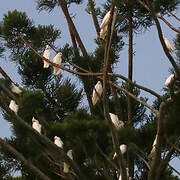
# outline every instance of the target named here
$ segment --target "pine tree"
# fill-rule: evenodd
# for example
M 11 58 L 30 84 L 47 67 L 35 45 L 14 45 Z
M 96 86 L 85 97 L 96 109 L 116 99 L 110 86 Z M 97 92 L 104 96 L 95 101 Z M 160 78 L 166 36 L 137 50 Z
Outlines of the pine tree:
M 11 53 L 10 60 L 18 64 L 18 71 L 22 79 L 23 88 L 20 94 L 13 93 L 11 89 L 12 81 L 2 69 L 0 71 L 4 78 L 0 79 L 0 104 L 4 118 L 12 125 L 13 138 L 4 140 L 0 138 L 0 143 L 2 156 L 0 167 L 2 171 L 2 179 L 8 179 L 10 169 L 21 170 L 22 179 L 92 179 L 96 180 L 111 179 L 119 179 L 120 174 L 123 180 L 129 179 L 126 168 L 129 168 L 129 175 L 134 179 L 160 180 L 165 179 L 179 179 L 171 174 L 173 169 L 169 164 L 171 157 L 179 157 L 179 134 L 180 100 L 179 89 L 180 71 L 179 67 L 180 55 L 180 36 L 178 35 L 175 42 L 177 61 L 171 56 L 163 40 L 159 19 L 166 22 L 163 16 L 174 11 L 178 6 L 179 0 L 167 1 L 133 0 L 107 1 L 103 10 L 97 8 L 94 1 L 89 0 L 87 6 L 87 12 L 92 15 L 94 26 L 97 32 L 96 47 L 92 54 L 87 51 L 75 26 L 70 15 L 69 6 L 74 3 L 78 6 L 83 1 L 47 0 L 38 0 L 37 5 L 38 9 L 51 11 L 57 6 L 62 9 L 66 19 L 73 45 L 67 44 L 61 47 L 55 47 L 55 42 L 60 36 L 60 31 L 56 29 L 52 25 L 48 26 L 39 25 L 35 26 L 25 13 L 16 10 L 4 15 L 0 30 L 0 36 L 2 40 L 2 48 L 0 48 L 0 54 L 7 48 Z M 173 67 L 172 71 L 175 75 L 174 81 L 166 88 L 163 97 L 151 90 L 133 82 L 133 33 L 143 31 L 152 26 L 155 21 L 163 49 Z M 128 78 L 114 72 L 114 64 L 119 63 L 120 53 L 124 44 L 123 35 L 129 35 L 129 71 Z M 58 65 L 53 63 L 42 56 L 46 45 L 48 45 L 54 53 L 62 52 L 62 64 Z M 111 11 L 105 39 L 99 38 L 100 28 L 98 21 L 98 16 L 103 17 L 109 10 Z M 96 104 L 92 104 L 92 93 L 98 80 L 102 82 L 103 92 Z M 141 89 L 153 95 L 157 98 L 152 107 L 147 104 L 147 98 L 141 98 Z M 112 122 L 109 113 L 115 114 L 125 125 L 117 130 Z M 69 72 L 79 80 L 81 87 L 77 89 L 77 83 L 65 77 L 61 70 Z M 41 135 L 31 127 L 33 118 L 37 119 L 42 126 Z M 18 104 L 18 113 L 16 114 L 7 107 L 12 99 Z M 53 144 L 55 135 L 60 137 L 64 144 L 63 149 Z M 127 151 L 122 155 L 119 146 L 121 144 L 127 144 Z M 53 73 L 53 66 L 60 68 L 60 74 L 56 76 Z M 51 64 L 49 68 L 43 68 L 43 59 Z M 70 168 L 68 173 L 64 173 L 64 164 L 68 164 Z M 113 26 L 113 18 L 116 11 L 117 6 L 117 16 L 115 26 Z M 72 148 L 72 160 L 66 153 Z M 83 98 L 87 99 L 88 107 L 83 106 Z M 153 111 L 150 115 L 146 112 L 147 108 Z M 179 30 L 171 26 L 174 31 L 178 32 Z M 125 81 L 120 84 L 119 78 Z M 112 158 L 116 151 L 117 157 Z M 6 160 L 7 168 L 3 165 Z M 152 144 L 157 136 L 156 143 Z

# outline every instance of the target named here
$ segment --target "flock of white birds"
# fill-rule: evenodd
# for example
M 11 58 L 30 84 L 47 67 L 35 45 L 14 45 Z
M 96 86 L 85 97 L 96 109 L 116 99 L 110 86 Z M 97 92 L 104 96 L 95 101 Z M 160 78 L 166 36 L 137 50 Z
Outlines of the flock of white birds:
M 61 65 L 62 61 L 62 53 L 60 52 L 58 53 L 57 53 L 55 57 L 53 59 L 53 63 L 58 64 L 56 65 Z M 46 45 L 45 51 L 44 51 L 43 55 L 46 59 L 50 60 L 50 58 L 51 54 L 49 45 Z M 58 75 L 60 73 L 59 70 L 61 70 L 57 67 L 53 66 L 54 72 L 53 71 L 54 75 Z M 43 60 L 44 64 L 43 66 L 44 68 L 48 68 L 49 67 L 49 63 L 47 61 Z
M 104 17 L 100 26 L 100 38 L 105 39 L 106 36 L 111 13 L 111 11 L 108 11 L 106 15 Z M 101 82 L 102 81 L 98 81 L 96 85 L 94 87 L 92 97 L 92 104 L 94 105 L 100 100 L 103 90 L 103 88 Z M 118 119 L 118 116 L 112 113 L 109 113 L 111 119 L 113 124 L 117 130 L 118 129 L 124 127 L 124 122 Z M 38 120 L 36 120 L 33 116 L 32 121 L 32 126 L 37 132 L 41 134 L 41 127 L 42 127 Z M 56 63 L 57 65 L 61 65 L 62 59 L 62 53 L 60 52 L 56 54 L 56 55 L 53 59 L 53 63 Z M 9 106 L 10 110 L 11 109 L 16 115 L 18 111 L 18 106 L 14 100 L 11 100 Z M 175 74 L 171 74 L 166 80 L 165 82 L 165 86 L 169 86 L 170 85 L 174 82 L 175 78 Z M 20 95 L 23 91 L 13 83 L 11 85 L 11 91 L 16 94 Z M 54 143 L 59 147 L 63 149 L 64 142 L 59 137 L 55 136 L 54 139 Z M 164 37 L 164 41 L 170 53 L 174 53 L 174 49 L 173 47 L 168 39 Z M 50 48 L 47 44 L 44 52 L 43 55 L 46 59 L 50 60 L 51 52 L 50 53 Z M 124 154 L 127 150 L 127 145 L 123 144 L 120 147 L 121 154 Z M 69 171 L 70 166 L 68 164 L 64 162 L 64 173 L 68 173 Z M 154 153 L 156 145 L 157 137 L 157 135 L 154 141 L 150 155 Z M 54 75 L 58 75 L 60 73 L 59 70 L 61 70 L 57 67 L 53 66 L 54 70 Z M 44 64 L 43 66 L 44 68 L 48 68 L 49 67 L 49 63 L 47 61 L 43 60 Z M 72 160 L 73 158 L 72 153 L 72 149 L 67 152 L 67 156 L 69 156 Z M 127 175 L 129 178 L 129 180 L 131 179 L 129 176 L 129 170 L 127 167 Z M 113 21 L 115 24 L 115 20 L 116 16 L 114 14 L 113 16 Z M 114 160 L 117 156 L 116 151 L 113 158 Z M 123 179 L 122 178 L 120 173 L 119 178 L 119 180 Z

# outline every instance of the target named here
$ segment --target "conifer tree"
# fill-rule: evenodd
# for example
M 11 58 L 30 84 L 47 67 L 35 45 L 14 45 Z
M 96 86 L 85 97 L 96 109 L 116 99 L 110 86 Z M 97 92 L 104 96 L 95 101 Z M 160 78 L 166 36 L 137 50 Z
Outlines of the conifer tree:
M 70 15 L 69 8 L 74 2 L 77 6 L 82 3 L 87 3 L 80 0 L 37 0 L 37 9 L 51 11 L 56 7 L 61 8 L 67 21 L 72 44 L 67 44 L 55 47 L 55 43 L 60 36 L 60 30 L 55 29 L 53 25 L 46 26 L 42 25 L 35 26 L 33 22 L 25 13 L 15 10 L 4 15 L 0 28 L 0 56 L 5 49 L 10 51 L 11 55 L 9 59 L 17 64 L 23 87 L 18 87 L 23 91 L 19 94 L 12 92 L 12 80 L 1 67 L 0 72 L 4 77 L 0 81 L 0 106 L 2 110 L 4 119 L 8 121 L 12 127 L 13 137 L 9 139 L 0 139 L 1 154 L 0 159 L 1 179 L 11 179 L 9 172 L 13 169 L 21 171 L 22 176 L 18 178 L 23 180 L 34 179 L 77 179 L 81 180 L 92 179 L 96 180 L 115 179 L 129 180 L 131 178 L 136 180 L 140 179 L 155 180 L 167 179 L 178 180 L 172 173 L 175 169 L 168 164 L 172 157 L 179 157 L 179 142 L 180 92 L 180 70 L 179 66 L 180 58 L 180 38 L 179 33 L 175 42 L 177 61 L 174 60 L 165 44 L 159 20 L 163 21 L 174 31 L 180 33 L 178 29 L 169 24 L 163 16 L 169 13 L 178 19 L 172 12 L 179 6 L 179 0 L 167 1 L 135 0 L 107 1 L 104 5 L 104 9 L 97 8 L 94 0 L 88 0 L 87 11 L 92 17 L 97 36 L 95 40 L 96 46 L 93 52 L 89 53 L 82 41 Z M 133 33 L 151 27 L 154 23 L 157 28 L 159 38 L 165 53 L 172 66 L 172 71 L 175 77 L 162 96 L 152 90 L 137 84 L 133 81 Z M 129 36 L 129 61 L 127 78 L 115 72 L 114 67 L 115 62 L 119 64 L 120 54 L 124 44 L 123 39 L 124 34 Z M 47 44 L 54 54 L 62 52 L 62 61 L 61 65 L 56 64 L 42 56 Z M 109 10 L 110 13 L 105 39 L 100 38 L 100 21 Z M 92 95 L 95 85 L 99 80 L 102 85 L 102 95 L 97 94 L 99 100 L 93 106 Z M 147 103 L 147 98 L 141 98 L 141 89 L 157 97 L 152 106 Z M 124 126 L 117 129 L 113 123 L 109 113 L 115 114 L 123 122 Z M 37 119 L 42 126 L 41 134 L 32 128 L 32 118 Z M 81 86 L 77 88 L 77 83 L 66 77 L 62 71 L 66 71 L 77 77 Z M 19 107 L 17 114 L 7 107 L 13 98 Z M 63 148 L 54 145 L 54 136 L 60 137 L 63 142 Z M 57 67 L 61 70 L 59 75 L 53 75 L 53 67 Z M 122 143 L 128 146 L 124 154 L 119 147 Z M 51 64 L 49 68 L 43 68 L 43 60 Z M 85 97 L 88 102 L 88 108 L 82 105 Z M 64 172 L 64 164 L 70 167 L 68 172 Z M 67 154 L 68 150 L 72 150 L 72 159 Z M 147 109 L 151 110 L 151 114 L 146 113 Z M 8 166 L 3 166 L 5 161 Z M 119 78 L 123 80 L 120 84 Z M 117 7 L 117 17 L 115 17 Z M 116 18 L 115 23 L 112 21 Z

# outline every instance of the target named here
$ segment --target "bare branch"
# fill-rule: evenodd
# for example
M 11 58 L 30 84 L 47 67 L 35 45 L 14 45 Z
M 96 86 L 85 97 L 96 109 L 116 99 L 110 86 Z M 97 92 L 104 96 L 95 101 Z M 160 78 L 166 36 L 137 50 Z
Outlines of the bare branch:
M 0 72 L 5 78 L 6 79 L 13 83 L 13 81 L 11 79 L 4 70 L 0 67 Z
M 70 73 L 82 76 L 99 76 L 103 74 L 101 73 L 90 73 L 92 72 L 85 73 L 77 72 L 66 68 L 62 66 L 57 64 L 50 61 L 40 54 L 21 36 L 23 35 L 20 35 L 21 40 L 33 51 L 34 51 L 35 54 L 39 56 L 42 60 L 44 60 L 49 63 L 56 67 L 60 68 L 61 69 Z
M 174 68 L 175 71 L 179 80 L 180 76 L 180 70 L 172 56 L 170 54 L 164 41 L 161 27 L 156 15 L 152 6 L 150 2 L 148 1 L 150 0 L 147 0 L 148 4 L 149 7 L 151 11 L 150 11 L 153 18 L 155 22 L 157 29 L 159 38 L 162 45 L 164 51 L 169 60 Z M 136 0 L 138 1 L 140 0 Z
M 129 96 L 130 96 L 136 101 L 145 106 L 149 109 L 154 113 L 157 115 L 158 113 L 158 111 L 149 105 L 145 102 L 141 100 L 135 96 L 127 90 L 116 84 L 111 81 L 108 82 L 111 84 L 118 89 L 119 89 L 124 92 Z
M 72 32 L 77 41 L 82 52 L 84 56 L 88 56 L 88 54 L 85 48 L 83 43 L 82 42 L 78 32 L 77 31 L 75 26 L 69 14 L 66 1 L 64 0 L 58 0 L 59 3 L 66 18 L 67 22 L 70 27 L 70 29 Z
M 171 12 L 169 11 L 167 12 L 177 20 L 180 22 L 180 18 L 179 18 L 174 14 Z
M 152 90 L 143 86 L 139 85 L 134 82 L 133 82 L 129 79 L 125 77 L 120 74 L 108 73 L 108 75 L 113 76 L 119 77 L 120 78 L 124 80 L 137 87 L 147 92 L 148 92 L 153 95 L 157 97 L 157 98 L 162 100 L 163 102 L 164 100 L 159 94 Z
M 93 20 L 94 24 L 97 34 L 97 36 L 99 36 L 100 28 L 97 18 L 94 7 L 94 1 L 92 0 L 88 0 L 91 12 L 91 13 Z
M 1 138 L 0 139 L 0 145 L 6 149 L 6 150 L 10 152 L 19 160 L 26 166 L 28 167 L 31 172 L 37 175 L 40 179 L 45 180 L 52 180 L 47 176 L 35 166 L 30 162 L 26 160 L 27 159 L 14 148 L 9 144 Z
M 175 169 L 174 167 L 169 164 L 168 165 L 169 167 L 180 176 L 180 172 Z
M 156 14 L 154 14 L 157 18 L 161 19 L 166 25 L 174 31 L 178 33 L 180 33 L 180 30 L 177 29 L 173 26 L 164 18 L 163 17 Z M 151 10 L 145 3 L 140 0 L 135 0 L 138 2 L 143 6 L 150 12 L 151 12 Z M 170 13 L 170 12 L 169 11 L 169 13 Z
M 169 27 L 174 31 L 178 33 L 180 33 L 180 30 L 177 29 L 173 26 L 164 18 L 162 16 L 156 15 L 159 19 L 160 19 Z

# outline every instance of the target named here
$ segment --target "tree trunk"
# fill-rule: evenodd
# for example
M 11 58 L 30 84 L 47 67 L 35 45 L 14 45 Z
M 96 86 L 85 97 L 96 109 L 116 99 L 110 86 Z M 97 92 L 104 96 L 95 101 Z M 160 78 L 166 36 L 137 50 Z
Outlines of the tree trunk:
M 132 81 L 133 75 L 133 26 L 132 21 L 133 21 L 132 17 L 132 13 L 130 13 L 128 18 L 129 22 L 129 41 L 128 58 L 128 79 Z M 133 100 L 129 95 L 127 101 L 128 107 L 128 119 L 127 123 L 129 126 L 133 126 L 132 117 L 133 119 L 133 111 L 132 102 Z M 134 175 L 134 159 L 135 158 L 131 157 L 129 159 L 129 173 L 130 177 L 133 177 Z M 130 84 L 128 84 L 128 90 L 131 94 L 132 92 L 132 85 Z

